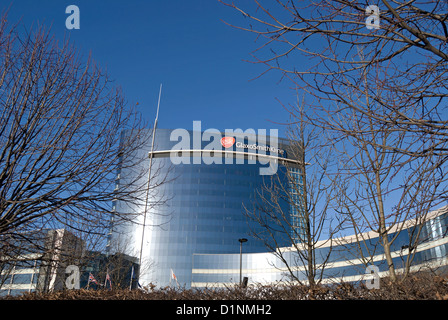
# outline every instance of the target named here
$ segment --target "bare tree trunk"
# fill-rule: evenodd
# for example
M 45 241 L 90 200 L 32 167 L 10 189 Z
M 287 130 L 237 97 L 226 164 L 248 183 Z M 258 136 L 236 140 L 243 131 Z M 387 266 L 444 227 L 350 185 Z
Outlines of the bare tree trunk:
M 328 148 L 325 142 L 325 135 L 313 125 L 306 122 L 304 105 L 297 108 L 301 111 L 293 118 L 289 133 L 288 157 L 297 159 L 299 163 L 296 167 L 287 168 L 286 179 L 277 176 L 258 192 L 258 198 L 254 210 L 245 210 L 248 218 L 257 222 L 266 230 L 259 232 L 253 232 L 253 236 L 263 241 L 269 250 L 273 252 L 286 266 L 292 279 L 301 284 L 305 284 L 296 270 L 298 266 L 303 267 L 307 284 L 312 288 L 321 283 L 332 249 L 331 240 L 334 234 L 338 232 L 340 224 L 334 224 L 331 208 L 335 190 L 332 180 L 327 177 L 327 170 L 330 166 L 333 157 L 331 148 Z M 280 249 L 276 237 L 289 236 L 294 259 L 286 255 L 292 251 Z M 317 260 L 316 252 L 324 242 L 323 236 L 327 240 L 326 244 L 330 244 L 328 252 Z

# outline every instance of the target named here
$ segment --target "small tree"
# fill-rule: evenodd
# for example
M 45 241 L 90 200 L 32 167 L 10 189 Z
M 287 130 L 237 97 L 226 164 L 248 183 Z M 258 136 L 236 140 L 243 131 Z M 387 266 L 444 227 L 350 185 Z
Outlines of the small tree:
M 136 109 L 127 104 L 120 89 L 114 86 L 111 80 L 90 58 L 84 61 L 68 41 L 58 42 L 42 27 L 25 35 L 8 26 L 5 14 L 1 19 L 0 30 L 0 229 L 0 235 L 23 233 L 27 230 L 45 227 L 65 227 L 88 233 L 105 234 L 112 216 L 115 224 L 124 219 L 132 219 L 137 212 L 114 211 L 116 200 L 131 204 L 139 200 L 159 185 L 154 183 L 148 184 L 148 168 L 135 173 L 131 182 L 127 176 L 126 184 L 120 182 L 120 170 L 127 168 L 134 170 L 145 167 L 137 165 L 148 159 L 137 156 L 138 150 L 150 141 L 150 131 L 142 130 L 144 125 Z M 151 178 L 161 173 L 153 169 Z
M 448 6 L 446 1 L 409 2 L 401 1 L 379 1 L 374 10 L 365 3 L 349 1 L 319 1 L 315 2 L 280 0 L 268 5 L 255 0 L 255 11 L 227 3 L 249 21 L 248 27 L 238 27 L 253 33 L 263 42 L 255 52 L 253 62 L 265 66 L 268 71 L 275 70 L 309 95 L 310 121 L 330 133 L 339 153 L 342 169 L 337 171 L 344 179 L 339 192 L 340 214 L 351 215 L 355 232 L 372 231 L 378 234 L 385 254 L 392 279 L 396 279 L 391 250 L 406 220 L 410 219 L 417 224 L 423 223 L 427 214 L 445 200 L 447 194 L 446 165 L 448 145 L 447 133 L 446 100 L 448 93 L 446 85 L 447 67 L 446 41 L 448 36 L 446 24 Z M 372 16 L 379 22 L 374 29 L 367 23 Z M 409 261 L 413 259 L 411 253 L 404 269 L 409 270 Z
M 322 281 L 326 267 L 333 249 L 332 242 L 333 235 L 340 231 L 341 224 L 332 216 L 332 205 L 335 195 L 334 181 L 327 176 L 332 165 L 332 149 L 325 139 L 325 132 L 307 122 L 304 105 L 297 107 L 288 132 L 289 145 L 287 149 L 288 158 L 296 160 L 297 164 L 281 168 L 282 172 L 267 180 L 263 188 L 258 190 L 256 203 L 253 210 L 246 209 L 246 214 L 250 219 L 254 220 L 262 227 L 262 231 L 252 231 L 253 236 L 263 241 L 269 250 L 273 252 L 287 268 L 289 276 L 296 282 L 303 284 L 301 268 L 308 284 L 313 287 Z M 291 244 L 291 248 L 283 248 L 279 245 L 285 238 Z M 324 247 L 330 248 L 323 255 L 319 249 Z
M 407 132 L 400 130 L 393 130 L 387 126 L 383 126 L 373 117 L 367 116 L 358 109 L 369 109 L 372 114 L 387 113 L 389 109 L 372 97 L 380 97 L 389 93 L 383 91 L 384 81 L 381 68 L 374 70 L 365 68 L 361 74 L 365 91 L 361 92 L 357 89 L 339 93 L 345 102 L 340 105 L 339 112 L 326 111 L 327 117 L 321 117 L 318 123 L 332 132 L 336 144 L 335 155 L 341 159 L 339 172 L 345 181 L 339 191 L 339 214 L 351 216 L 347 220 L 351 222 L 356 233 L 372 231 L 378 236 L 385 255 L 391 280 L 397 281 L 396 266 L 393 261 L 392 248 L 402 230 L 409 227 L 408 219 L 415 222 L 414 228 L 421 228 L 432 208 L 441 202 L 437 193 L 445 179 L 433 161 L 441 159 L 430 157 L 415 157 L 411 154 L 393 151 L 394 147 L 398 149 L 411 142 Z M 410 246 L 414 248 L 418 245 L 419 236 L 411 236 Z M 401 98 L 388 97 L 389 104 L 399 103 Z M 409 272 L 411 258 L 406 260 L 405 275 Z M 369 77 L 373 81 L 368 81 L 368 72 L 374 73 Z M 347 109 L 346 104 L 353 106 Z

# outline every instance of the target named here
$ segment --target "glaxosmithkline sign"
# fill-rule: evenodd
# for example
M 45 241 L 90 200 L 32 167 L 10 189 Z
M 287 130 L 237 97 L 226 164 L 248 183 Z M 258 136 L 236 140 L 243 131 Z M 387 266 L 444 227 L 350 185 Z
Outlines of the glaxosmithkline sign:
M 267 152 L 266 151 L 282 154 L 284 153 L 284 150 L 271 146 L 253 144 L 246 144 L 241 142 L 237 142 L 236 145 L 237 148 L 248 149 Z
M 255 144 L 257 143 L 249 144 L 248 144 L 240 142 L 236 142 L 236 146 L 237 148 L 254 150 L 268 152 L 266 151 L 282 154 L 284 153 L 284 150 L 272 146 L 260 145 Z M 226 136 L 221 139 L 221 144 L 224 148 L 228 148 L 232 147 L 235 143 L 235 138 Z
M 260 166 L 260 175 L 274 175 L 277 171 L 279 162 L 272 155 L 276 154 L 284 158 L 286 151 L 278 148 L 278 129 L 269 129 L 269 136 L 266 129 L 248 129 L 244 131 L 240 129 L 226 129 L 224 133 L 219 130 L 211 128 L 203 131 L 201 125 L 201 121 L 193 121 L 193 130 L 189 131 L 185 129 L 179 128 L 171 131 L 170 137 L 170 141 L 178 141 L 171 149 L 175 152 L 170 152 L 170 159 L 173 164 L 202 164 L 200 163 L 209 164 L 233 164 L 236 160 L 236 164 L 244 164 L 246 160 L 248 164 L 253 164 L 257 163 L 261 165 L 270 164 L 266 167 Z M 247 159 L 238 156 L 233 157 L 225 156 L 220 152 L 213 152 L 213 150 L 233 149 L 234 145 L 236 149 L 244 149 L 244 152 L 257 153 L 259 157 Z M 269 150 L 269 156 L 265 153 Z M 209 142 L 207 143 L 204 147 L 204 142 Z

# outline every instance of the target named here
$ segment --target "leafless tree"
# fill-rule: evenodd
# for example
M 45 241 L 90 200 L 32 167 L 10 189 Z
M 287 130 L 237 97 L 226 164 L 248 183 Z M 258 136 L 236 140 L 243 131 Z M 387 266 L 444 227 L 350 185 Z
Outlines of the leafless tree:
M 253 236 L 263 241 L 267 247 L 286 266 L 288 277 L 301 284 L 306 283 L 312 287 L 320 283 L 324 277 L 324 272 L 333 249 L 333 235 L 340 231 L 341 222 L 335 223 L 332 207 L 336 189 L 334 185 L 336 180 L 327 176 L 329 169 L 333 165 L 334 157 L 331 149 L 325 141 L 325 133 L 317 127 L 306 122 L 305 109 L 303 104 L 297 108 L 298 112 L 292 120 L 294 124 L 289 127 L 288 136 L 289 144 L 287 148 L 288 157 L 297 161 L 297 165 L 288 165 L 283 168 L 279 168 L 280 173 L 265 181 L 264 186 L 257 192 L 256 203 L 253 209 L 246 209 L 246 215 L 262 227 L 260 231 L 252 230 Z M 290 243 L 290 247 L 281 247 L 285 240 Z
M 1 17 L 0 32 L 0 234 L 2 242 L 16 235 L 40 228 L 59 227 L 93 234 L 105 234 L 112 217 L 116 224 L 123 220 L 132 219 L 143 212 L 123 211 L 117 212 L 114 207 L 117 201 L 132 204 L 154 191 L 162 181 L 160 170 L 152 169 L 151 178 L 159 175 L 158 183 L 148 183 L 148 166 L 138 165 L 148 160 L 139 153 L 140 148 L 150 142 L 151 131 L 143 129 L 145 125 L 137 109 L 127 103 L 120 88 L 115 86 L 110 78 L 90 58 L 84 59 L 68 40 L 58 41 L 51 36 L 51 32 L 43 27 L 27 32 L 19 32 L 18 28 L 9 26 L 5 15 Z M 120 171 L 125 169 L 133 170 L 132 181 L 130 177 L 120 178 Z
M 332 138 L 340 153 L 342 167 L 338 172 L 347 178 L 339 194 L 345 202 L 341 207 L 341 213 L 352 214 L 357 232 L 371 230 L 378 233 L 385 251 L 391 277 L 396 278 L 389 250 L 407 218 L 422 224 L 429 210 L 438 206 L 447 196 L 445 173 L 448 148 L 446 106 L 447 57 L 446 53 L 448 5 L 445 1 L 378 1 L 377 10 L 378 28 L 371 28 L 367 23 L 374 13 L 366 2 L 350 1 L 279 1 L 267 4 L 255 0 L 255 10 L 227 3 L 250 21 L 247 27 L 237 27 L 256 34 L 263 42 L 255 52 L 253 62 L 266 66 L 268 71 L 276 70 L 313 98 L 308 103 L 314 105 L 306 115 L 314 124 L 332 132 Z
M 239 6 L 231 3 L 224 3 L 242 14 L 249 22 L 237 28 L 253 32 L 262 43 L 253 55 L 253 62 L 266 66 L 267 70 L 278 70 L 300 88 L 316 98 L 316 107 L 331 108 L 333 103 L 343 104 L 358 111 L 395 130 L 407 131 L 422 142 L 409 144 L 392 149 L 415 156 L 431 154 L 446 155 L 448 148 L 446 147 L 447 125 L 445 101 L 447 97 L 447 32 L 448 5 L 446 1 L 377 1 L 378 28 L 367 28 L 374 12 L 367 8 L 373 3 L 358 1 L 302 1 L 278 0 L 274 3 L 254 0 L 254 8 L 246 4 Z M 365 92 L 363 72 L 376 78 L 369 70 L 387 68 L 383 78 L 383 95 L 372 94 L 370 98 L 385 108 L 386 114 L 369 110 L 367 106 L 354 106 L 339 95 L 345 91 Z M 359 50 L 363 50 L 363 57 L 359 59 Z M 395 103 L 390 103 L 390 97 L 394 97 Z
M 354 90 L 348 91 L 343 94 L 346 99 L 355 108 L 347 108 L 336 115 L 328 112 L 326 118 L 321 118 L 320 123 L 324 125 L 334 133 L 334 140 L 339 142 L 337 152 L 342 164 L 337 171 L 348 179 L 340 193 L 342 200 L 340 213 L 351 215 L 350 221 L 357 226 L 353 228 L 358 232 L 366 230 L 373 231 L 378 235 L 385 254 L 391 279 L 395 281 L 396 277 L 391 248 L 405 226 L 409 227 L 406 221 L 411 220 L 415 221 L 415 228 L 420 228 L 425 221 L 427 214 L 442 201 L 438 199 L 440 188 L 446 181 L 441 171 L 436 169 L 441 165 L 433 161 L 440 161 L 440 157 L 422 156 L 414 157 L 413 154 L 391 151 L 394 148 L 399 148 L 409 142 L 410 138 L 405 130 L 391 130 L 387 127 L 381 126 L 376 119 L 359 112 L 357 106 L 362 106 L 374 113 L 386 113 L 384 106 L 371 99 L 371 92 L 375 92 L 377 96 L 385 95 L 382 91 L 383 87 L 377 70 L 370 70 L 377 73 L 374 83 L 364 83 L 366 90 L 364 94 Z M 410 247 L 414 248 L 418 245 L 419 237 L 412 237 Z M 410 261 L 408 258 L 405 268 L 405 274 L 409 273 Z M 395 102 L 394 97 L 389 97 L 390 102 Z M 366 80 L 368 75 L 363 74 Z
M 118 288 L 135 288 L 140 278 L 152 272 L 156 266 L 155 262 L 149 257 L 142 257 L 141 261 L 139 260 L 140 248 L 136 248 L 134 243 L 132 237 L 127 238 L 123 237 L 113 239 L 108 245 L 109 247 L 107 257 L 104 264 L 98 274 L 100 279 L 105 279 L 107 272 L 110 275 L 112 286 Z M 130 249 L 134 247 L 134 251 Z M 89 261 L 93 259 L 85 259 Z

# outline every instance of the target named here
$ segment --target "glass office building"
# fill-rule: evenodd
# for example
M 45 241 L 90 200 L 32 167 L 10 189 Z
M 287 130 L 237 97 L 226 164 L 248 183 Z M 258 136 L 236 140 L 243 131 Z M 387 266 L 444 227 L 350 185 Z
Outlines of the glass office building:
M 13 295 L 18 295 L 27 292 L 35 292 L 33 291 L 45 292 L 63 289 L 64 287 L 66 275 L 66 267 L 73 264 L 78 265 L 81 260 L 84 251 L 85 243 L 79 238 L 70 232 L 64 229 L 49 230 L 46 229 L 38 231 L 30 232 L 19 237 L 11 239 L 6 237 L 1 239 L 6 248 L 0 260 L 0 296 Z
M 369 232 L 340 238 L 331 241 L 325 240 L 316 244 L 316 265 L 320 267 L 315 280 L 321 278 L 323 284 L 346 282 L 358 282 L 372 279 L 372 266 L 376 267 L 376 274 L 380 277 L 388 276 L 388 265 L 377 233 Z M 404 272 L 406 263 L 410 259 L 410 271 L 428 271 L 442 273 L 448 272 L 448 206 L 429 213 L 426 222 L 419 224 L 412 220 L 406 221 L 402 230 L 396 231 L 391 230 L 390 237 L 398 236 L 391 247 L 393 263 L 398 274 Z M 294 246 L 281 248 L 284 261 L 272 253 L 248 253 L 242 255 L 242 275 L 249 278 L 249 283 L 265 284 L 294 283 L 300 282 L 307 284 L 305 262 L 298 259 L 297 250 Z M 239 282 L 240 274 L 239 262 L 240 254 L 193 254 L 192 288 L 228 286 Z
M 215 130 L 182 130 L 156 129 L 153 150 L 150 143 L 138 151 L 138 156 L 147 159 L 141 166 L 149 167 L 152 160 L 150 185 L 156 184 L 167 178 L 150 196 L 131 208 L 137 215 L 132 222 L 112 226 L 109 247 L 110 252 L 119 251 L 138 258 L 142 254 L 141 270 L 139 279 L 142 286 L 152 283 L 158 286 L 163 286 L 171 284 L 190 287 L 195 254 L 237 254 L 241 251 L 239 239 L 244 238 L 249 240 L 243 244 L 243 252 L 256 253 L 266 252 L 266 244 L 252 237 L 252 232 L 258 233 L 267 232 L 258 223 L 249 219 L 245 213 L 257 210 L 255 204 L 259 199 L 258 192 L 266 186 L 281 181 L 288 183 L 287 173 L 290 168 L 295 168 L 297 181 L 301 182 L 297 161 L 288 157 L 288 142 L 275 136 L 268 135 L 264 132 L 234 130 L 222 133 Z M 285 230 L 293 223 L 292 228 L 300 229 L 300 219 L 289 217 L 291 206 L 286 202 L 281 204 L 288 215 Z M 123 183 L 139 170 L 122 170 L 119 174 L 117 183 Z M 279 234 L 280 246 L 287 246 L 292 243 L 288 234 Z M 118 211 L 130 211 L 128 207 L 118 201 L 113 208 Z M 162 205 L 151 205 L 164 198 Z M 144 221 L 145 206 L 147 214 Z
M 118 251 L 138 259 L 142 252 L 142 260 L 139 281 L 142 286 L 152 283 L 158 286 L 177 285 L 189 287 L 226 286 L 240 282 L 240 256 L 242 260 L 242 276 L 248 278 L 248 282 L 263 284 L 296 281 L 307 283 L 305 262 L 299 259 L 296 248 L 291 243 L 299 243 L 302 223 L 301 200 L 303 196 L 301 167 L 291 145 L 286 140 L 254 132 L 239 132 L 197 131 L 158 129 L 155 136 L 154 150 L 149 144 L 139 150 L 137 155 L 147 160 L 140 166 L 147 167 L 153 162 L 150 184 L 155 185 L 168 175 L 168 180 L 158 186 L 151 195 L 130 209 L 138 214 L 132 222 L 113 226 L 110 241 L 110 251 L 114 250 L 113 243 L 118 244 Z M 359 281 L 367 278 L 366 268 L 373 265 L 377 268 L 379 276 L 387 275 L 388 268 L 378 234 L 372 232 L 318 242 L 315 253 L 317 265 L 324 262 L 318 270 L 317 278 L 322 278 L 324 283 L 347 281 Z M 448 243 L 448 216 L 446 207 L 430 213 L 419 234 L 418 246 L 409 246 L 419 226 L 408 220 L 391 247 L 395 267 L 401 272 L 409 257 L 413 271 L 428 267 L 434 270 L 445 270 L 448 263 L 447 257 Z M 273 212 L 262 212 L 258 206 L 260 198 L 271 199 L 276 198 L 259 190 L 282 185 L 292 201 L 280 203 L 280 208 L 266 206 L 267 210 L 284 212 L 287 226 L 275 225 L 275 218 L 263 220 L 264 226 L 248 217 L 245 212 L 259 212 L 261 217 L 266 217 Z M 276 246 L 283 254 L 284 261 L 273 253 L 264 242 L 251 236 L 253 232 L 261 236 L 273 230 L 280 231 L 274 236 L 277 241 Z M 126 169 L 119 172 L 118 183 L 123 183 L 138 171 Z M 117 201 L 115 208 L 118 212 L 130 210 Z M 242 237 L 249 240 L 242 245 L 242 256 L 239 241 Z M 147 207 L 147 218 L 143 226 L 145 207 Z M 161 198 L 166 200 L 162 204 L 158 203 Z M 390 237 L 395 235 L 392 229 Z

